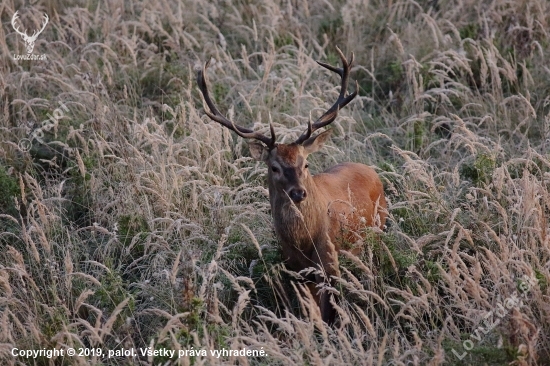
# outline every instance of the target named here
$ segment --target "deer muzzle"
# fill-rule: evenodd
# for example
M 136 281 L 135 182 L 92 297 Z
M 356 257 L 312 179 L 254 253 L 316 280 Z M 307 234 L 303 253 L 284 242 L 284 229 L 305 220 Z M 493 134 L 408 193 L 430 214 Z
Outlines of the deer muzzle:
M 294 203 L 299 203 L 303 201 L 307 196 L 307 192 L 304 188 L 300 187 L 295 187 L 297 188 L 292 188 L 288 193 L 289 197 L 291 198 Z

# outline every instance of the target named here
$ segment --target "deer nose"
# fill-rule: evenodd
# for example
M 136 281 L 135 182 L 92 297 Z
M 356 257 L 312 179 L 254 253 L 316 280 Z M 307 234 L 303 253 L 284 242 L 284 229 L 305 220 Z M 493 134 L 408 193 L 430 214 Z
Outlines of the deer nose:
M 295 188 L 290 191 L 289 195 L 293 202 L 294 201 L 295 203 L 299 203 L 302 201 L 307 197 L 307 193 L 305 189 L 301 188 Z

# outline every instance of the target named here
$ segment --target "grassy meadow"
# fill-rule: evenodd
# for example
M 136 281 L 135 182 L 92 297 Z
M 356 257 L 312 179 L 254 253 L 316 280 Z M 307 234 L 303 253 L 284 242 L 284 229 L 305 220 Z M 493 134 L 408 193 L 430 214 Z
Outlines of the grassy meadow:
M 550 43 L 550 2 L 543 0 L 476 0 L 311 1 L 191 0 L 35 1 L 5 0 L 0 5 L 0 357 L 1 365 L 550 365 Z M 250 158 L 247 142 L 206 117 L 196 79 L 197 70 L 210 58 L 209 87 L 218 107 L 237 123 L 267 133 L 270 118 L 281 142 L 293 142 L 306 128 L 308 119 L 320 116 L 339 96 L 339 78 L 315 62 L 340 63 L 335 46 L 356 57 L 351 79 L 358 80 L 359 96 L 338 115 L 330 143 L 309 159 L 312 172 L 319 172 L 339 162 L 352 161 L 374 166 L 382 177 L 389 202 L 387 231 L 379 235 L 369 230 L 362 255 L 339 254 L 341 275 L 333 291 L 339 293 L 338 322 L 331 328 L 321 321 L 319 310 L 297 275 L 284 267 L 272 224 L 264 164 Z M 46 12 L 50 21 L 37 39 L 33 54 L 46 56 L 46 60 L 14 60 L 15 55 L 26 55 L 25 44 L 10 22 L 18 9 L 21 29 L 38 29 Z M 15 351 L 69 349 L 83 351 L 83 356 L 25 357 Z M 176 355 L 146 353 L 151 350 L 173 350 Z M 256 353 L 229 355 L 229 350 L 244 350 Z

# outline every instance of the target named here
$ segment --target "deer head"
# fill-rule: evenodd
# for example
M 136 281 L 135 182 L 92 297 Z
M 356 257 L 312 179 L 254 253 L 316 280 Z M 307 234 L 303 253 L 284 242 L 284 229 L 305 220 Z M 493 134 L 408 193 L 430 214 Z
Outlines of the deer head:
M 346 96 L 350 71 L 354 57 L 352 53 L 349 63 L 340 49 L 336 48 L 343 64 L 343 68 L 337 68 L 324 63 L 317 62 L 322 66 L 338 74 L 341 78 L 341 89 L 338 99 L 322 116 L 313 123 L 309 122 L 307 129 L 295 142 L 288 144 L 277 144 L 275 132 L 271 123 L 269 124 L 271 135 L 270 137 L 258 132 L 239 126 L 221 114 L 209 95 L 206 80 L 206 70 L 209 65 L 209 61 L 198 74 L 198 84 L 208 109 L 204 111 L 210 118 L 244 138 L 257 140 L 261 143 L 255 142 L 249 143 L 251 153 L 253 158 L 264 161 L 268 166 L 268 179 L 270 186 L 275 192 L 281 192 L 285 194 L 295 203 L 300 203 L 308 197 L 307 179 L 311 177 L 308 170 L 307 156 L 320 149 L 330 135 L 330 130 L 312 137 L 315 131 L 332 123 L 337 116 L 340 109 L 344 107 L 356 97 L 358 88 L 357 82 L 354 92 Z
M 16 20 L 19 18 L 17 10 L 12 17 L 11 23 L 15 31 L 22 36 L 23 40 L 24 40 L 26 49 L 28 54 L 32 53 L 34 48 L 36 39 L 42 32 L 45 28 L 49 20 L 48 15 L 44 13 L 44 21 L 41 29 L 37 31 L 36 29 L 31 36 L 27 36 L 26 30 L 23 32 L 19 31 L 19 27 L 16 24 Z

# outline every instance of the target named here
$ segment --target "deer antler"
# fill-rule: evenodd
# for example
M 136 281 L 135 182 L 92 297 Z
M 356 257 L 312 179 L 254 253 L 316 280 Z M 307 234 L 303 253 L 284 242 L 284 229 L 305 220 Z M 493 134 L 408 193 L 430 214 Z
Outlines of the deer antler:
M 218 109 L 212 100 L 209 94 L 206 82 L 206 70 L 211 62 L 209 60 L 205 65 L 202 70 L 198 71 L 197 80 L 199 88 L 210 111 L 205 109 L 205 113 L 214 121 L 233 131 L 243 138 L 254 138 L 264 143 L 270 148 L 275 146 L 276 137 L 274 129 L 271 123 L 269 123 L 271 135 L 271 139 L 261 133 L 237 125 L 220 113 Z
M 30 39 L 34 41 L 42 32 L 45 28 L 49 20 L 49 18 L 47 14 L 44 14 L 44 21 L 41 29 L 38 31 L 35 30 L 33 33 L 33 35 L 29 37 Z
M 350 70 L 354 59 L 354 54 L 352 53 L 349 63 L 344 55 L 338 47 L 335 47 L 340 57 L 343 64 L 343 68 L 337 68 L 325 63 L 317 61 L 318 64 L 340 75 L 341 79 L 341 90 L 338 98 L 334 105 L 329 109 L 319 118 L 313 124 L 309 121 L 307 130 L 296 140 L 295 144 L 301 144 L 309 138 L 313 132 L 333 122 L 337 116 L 340 109 L 345 107 L 349 103 L 357 96 L 358 90 L 358 84 L 356 80 L 356 87 L 354 92 L 346 97 Z
M 11 22 L 12 26 L 16 32 L 25 38 L 28 37 L 25 29 L 25 32 L 23 32 L 19 31 L 18 27 L 15 23 L 18 18 L 19 18 L 18 11 L 16 11 L 13 16 Z

